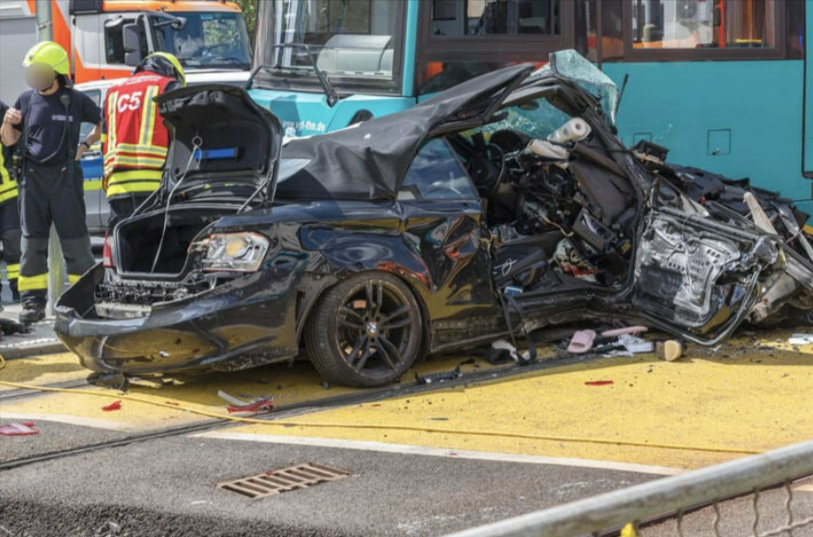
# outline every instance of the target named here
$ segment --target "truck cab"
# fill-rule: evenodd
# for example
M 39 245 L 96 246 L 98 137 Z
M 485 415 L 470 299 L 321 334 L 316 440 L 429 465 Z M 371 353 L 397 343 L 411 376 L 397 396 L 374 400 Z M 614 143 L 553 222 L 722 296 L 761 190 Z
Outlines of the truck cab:
M 39 40 L 38 25 L 51 27 L 51 38 L 69 52 L 72 80 L 77 84 L 127 77 L 142 58 L 150 53 L 160 51 L 172 53 L 181 61 L 188 75 L 199 75 L 207 82 L 220 82 L 243 85 L 248 80 L 252 66 L 252 53 L 249 35 L 243 15 L 237 4 L 223 0 L 53 0 L 46 2 L 19 0 L 1 0 L 0 7 L 0 61 L 3 66 L 3 76 L 0 80 L 0 99 L 13 103 L 17 96 L 26 89 L 22 64 L 23 54 Z
M 236 4 L 217 0 L 201 1 L 123 1 L 73 0 L 69 6 L 74 29 L 74 70 L 76 83 L 126 77 L 142 58 L 152 52 L 162 51 L 171 53 L 177 57 L 189 73 L 212 74 L 230 83 L 248 80 L 252 60 L 248 33 L 243 16 Z

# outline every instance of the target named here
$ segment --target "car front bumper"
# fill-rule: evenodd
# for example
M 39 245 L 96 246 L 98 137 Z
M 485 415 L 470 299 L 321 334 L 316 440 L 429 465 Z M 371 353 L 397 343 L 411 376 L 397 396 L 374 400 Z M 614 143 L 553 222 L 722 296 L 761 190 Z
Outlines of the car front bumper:
M 104 277 L 104 268 L 98 264 L 61 297 L 56 307 L 55 331 L 63 343 L 79 357 L 83 366 L 96 372 L 117 372 L 129 374 L 156 374 L 205 370 L 237 370 L 295 357 L 298 353 L 295 285 L 302 272 L 294 269 L 283 273 L 271 270 L 240 277 L 202 293 L 180 300 L 153 305 L 142 317 L 123 319 L 106 319 L 95 316 L 94 291 Z

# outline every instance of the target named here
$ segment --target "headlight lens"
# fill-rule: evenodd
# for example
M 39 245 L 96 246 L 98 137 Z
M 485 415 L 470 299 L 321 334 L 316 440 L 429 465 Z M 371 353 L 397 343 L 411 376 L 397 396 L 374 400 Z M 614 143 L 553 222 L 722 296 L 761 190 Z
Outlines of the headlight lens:
M 268 238 L 258 233 L 247 232 L 243 233 L 214 234 L 210 236 L 207 253 L 203 260 L 204 270 L 209 271 L 225 271 L 254 272 L 259 269 L 268 251 L 270 242 Z

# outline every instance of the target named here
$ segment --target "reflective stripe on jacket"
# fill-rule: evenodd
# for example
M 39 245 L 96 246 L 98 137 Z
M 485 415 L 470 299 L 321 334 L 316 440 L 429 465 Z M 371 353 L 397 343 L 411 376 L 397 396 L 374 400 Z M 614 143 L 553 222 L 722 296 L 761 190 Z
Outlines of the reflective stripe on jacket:
M 0 204 L 17 197 L 18 195 L 18 185 L 16 180 L 12 179 L 4 161 L 3 151 L 0 149 Z
M 169 142 L 168 133 L 159 115 L 155 98 L 164 92 L 173 79 L 146 71 L 134 75 L 129 79 L 110 88 L 105 103 L 106 133 L 103 145 L 105 175 L 108 179 L 107 198 L 138 193 L 148 193 L 157 189 L 160 184 L 163 168 L 166 160 Z

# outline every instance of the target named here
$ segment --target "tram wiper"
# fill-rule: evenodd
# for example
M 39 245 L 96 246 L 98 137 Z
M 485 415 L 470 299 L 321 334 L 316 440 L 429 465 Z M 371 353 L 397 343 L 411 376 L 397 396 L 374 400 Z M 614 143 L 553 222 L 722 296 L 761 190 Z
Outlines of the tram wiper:
M 312 52 L 312 48 L 309 44 L 301 43 L 286 43 L 272 46 L 275 49 L 282 49 L 287 48 L 304 50 L 310 61 L 310 63 L 326 96 L 328 106 L 332 108 L 339 102 L 340 98 L 336 90 L 329 80 L 327 75 L 318 68 L 317 62 Z M 280 61 L 278 58 L 274 64 L 264 64 L 257 67 L 252 74 L 248 83 L 248 88 L 252 87 L 253 80 L 260 70 L 267 70 L 271 71 L 284 70 L 294 70 L 298 69 L 297 67 L 280 65 Z
M 616 118 L 625 93 L 630 76 L 627 72 L 624 77 L 618 100 L 615 107 L 614 114 Z

